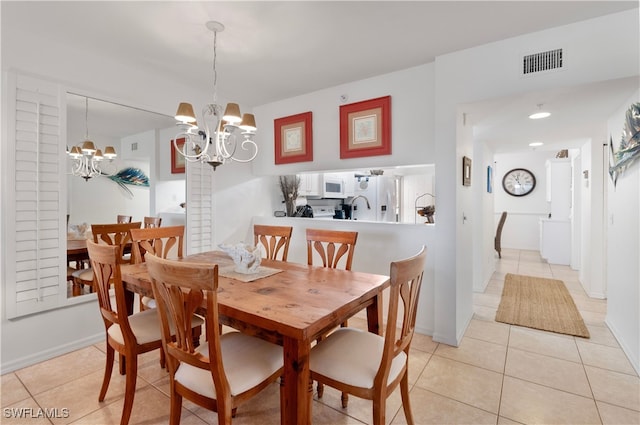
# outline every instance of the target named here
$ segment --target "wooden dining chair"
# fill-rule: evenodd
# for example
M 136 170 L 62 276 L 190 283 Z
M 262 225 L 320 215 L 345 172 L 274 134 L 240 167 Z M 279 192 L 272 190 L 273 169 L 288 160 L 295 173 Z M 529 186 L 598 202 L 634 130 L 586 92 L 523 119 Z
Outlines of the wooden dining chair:
M 149 252 L 153 255 L 163 258 L 168 258 L 177 259 L 183 257 L 184 234 L 185 226 L 181 225 L 178 226 L 158 227 L 131 229 L 132 251 L 132 263 L 136 264 L 143 262 L 145 254 Z
M 131 246 L 131 238 L 130 229 L 140 228 L 142 222 L 135 222 L 133 223 L 97 224 L 91 226 L 94 243 L 102 243 L 104 244 L 118 246 L 120 254 L 120 263 L 128 263 L 131 261 L 125 255 L 125 251 L 129 250 Z M 72 272 L 73 284 L 75 288 L 83 288 L 88 285 L 92 293 L 94 280 L 93 271 L 90 267 Z
M 212 264 L 179 262 L 147 255 L 147 266 L 161 321 L 163 344 L 166 354 L 170 380 L 171 405 L 170 412 L 170 425 L 179 425 L 183 397 L 200 406 L 217 412 L 219 424 L 230 424 L 236 407 L 257 394 L 281 376 L 283 371 L 283 351 L 281 347 L 261 339 L 238 332 L 219 334 L 219 327 L 217 295 L 218 283 L 218 265 Z M 202 305 L 206 306 L 205 323 L 207 342 L 196 349 L 190 336 L 190 323 L 183 318 L 192 316 Z M 170 333 L 171 326 L 176 326 L 175 339 Z
M 410 348 L 415 329 L 416 314 L 419 296 L 426 260 L 426 248 L 423 246 L 419 253 L 407 259 L 393 262 L 390 267 L 390 297 L 386 328 L 384 337 L 376 334 L 349 327 L 338 329 L 312 348 L 310 355 L 310 367 L 312 379 L 361 398 L 373 400 L 373 425 L 384 425 L 386 420 L 386 400 L 399 384 L 405 417 L 408 424 L 414 424 L 410 403 L 408 380 L 408 363 Z M 401 302 L 402 308 L 398 309 Z
M 144 262 L 147 254 L 160 257 L 164 259 L 179 259 L 183 258 L 184 225 L 174 226 L 137 229 L 131 229 L 132 249 L 132 263 L 136 264 Z M 140 311 L 158 307 L 154 299 L 143 295 L 140 299 Z M 201 325 L 194 321 L 194 329 L 192 329 L 192 336 L 197 347 L 202 332 Z M 165 367 L 165 359 L 164 350 L 161 350 L 160 363 L 161 367 Z
M 132 221 L 132 216 L 124 215 L 117 215 L 117 223 L 131 223 Z
M 92 270 L 94 270 L 100 311 L 105 326 L 106 336 L 106 361 L 103 381 L 98 400 L 103 402 L 108 389 L 113 368 L 115 352 L 119 353 L 124 360 L 126 377 L 124 402 L 120 424 L 125 425 L 129 422 L 134 398 L 137 374 L 137 355 L 160 348 L 162 345 L 159 316 L 155 310 L 150 310 L 128 316 L 124 290 L 121 278 L 120 266 L 122 261 L 121 248 L 117 245 L 96 243 L 88 240 L 87 245 Z M 113 285 L 115 295 L 115 309 L 112 305 L 110 290 Z
M 496 234 L 494 240 L 494 248 L 497 252 L 499 256 L 500 259 L 501 257 L 501 238 L 502 230 L 504 226 L 507 216 L 507 212 L 503 211 L 497 227 Z
M 155 217 L 145 216 L 143 219 L 143 228 L 154 228 L 159 227 L 161 226 L 162 218 L 160 217 Z
M 342 260 L 343 270 L 351 270 L 353 258 L 358 232 L 317 229 L 306 229 L 307 253 L 308 265 L 313 265 L 313 258 L 319 256 L 322 261 L 323 267 L 334 268 L 338 268 Z M 322 399 L 323 393 L 323 384 L 318 382 L 317 389 L 318 397 Z M 346 409 L 348 402 L 348 396 L 345 391 L 342 396 L 342 404 Z M 340 325 L 343 327 L 349 326 L 346 320 Z M 325 336 L 321 336 L 318 340 L 319 343 Z
M 293 226 L 282 226 L 260 225 L 255 224 L 254 227 L 254 245 L 257 247 L 259 243 L 261 243 L 268 259 L 277 261 L 279 254 L 281 261 L 287 261 L 289 247 Z

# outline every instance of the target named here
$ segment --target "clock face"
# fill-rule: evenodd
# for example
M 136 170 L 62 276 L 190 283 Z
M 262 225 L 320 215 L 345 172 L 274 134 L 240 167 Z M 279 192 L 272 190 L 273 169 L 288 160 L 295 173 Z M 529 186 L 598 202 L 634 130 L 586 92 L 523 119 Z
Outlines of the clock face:
M 503 178 L 502 183 L 504 190 L 509 194 L 513 196 L 524 196 L 532 192 L 535 187 L 536 183 L 535 177 L 531 171 L 524 169 L 519 168 L 508 171 Z

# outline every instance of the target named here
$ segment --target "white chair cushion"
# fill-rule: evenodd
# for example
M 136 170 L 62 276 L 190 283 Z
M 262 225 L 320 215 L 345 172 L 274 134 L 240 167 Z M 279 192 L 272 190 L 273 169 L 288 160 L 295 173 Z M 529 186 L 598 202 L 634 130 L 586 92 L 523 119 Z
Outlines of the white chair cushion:
M 91 268 L 87 268 L 87 269 L 76 270 L 76 271 L 72 273 L 72 276 L 88 282 L 91 283 L 93 280 L 93 272 Z
M 222 356 L 222 363 L 229 382 L 232 395 L 237 395 L 259 384 L 283 366 L 283 352 L 281 347 L 263 340 L 237 332 L 231 332 L 221 335 L 220 340 Z M 216 392 L 210 370 L 200 369 L 183 362 L 178 368 L 175 375 L 175 380 L 193 391 L 210 398 L 216 399 Z M 197 350 L 203 355 L 208 357 L 208 344 L 202 344 Z
M 156 303 L 155 299 L 149 297 L 143 296 L 141 301 L 144 306 L 148 309 L 155 308 L 157 307 L 157 303 Z
M 150 309 L 128 316 L 130 326 L 138 344 L 143 344 L 161 339 L 161 326 L 159 316 L 156 309 Z M 121 329 L 119 325 L 112 325 L 108 330 L 108 334 L 119 343 L 124 344 L 124 340 Z M 204 320 L 195 314 L 192 319 L 192 328 L 204 324 Z
M 161 328 L 157 310 L 153 309 L 131 315 L 128 319 L 130 326 L 136 338 L 138 344 L 143 344 L 161 339 Z M 124 340 L 120 326 L 115 324 L 108 329 L 108 333 L 113 339 L 122 344 L 124 344 Z
M 349 385 L 368 389 L 373 388 L 374 380 L 380 366 L 384 345 L 384 338 L 372 333 L 346 327 L 338 329 L 313 347 L 310 354 L 310 367 L 312 371 L 332 379 Z M 402 352 L 393 359 L 388 379 L 388 383 L 396 379 L 407 359 L 406 353 Z

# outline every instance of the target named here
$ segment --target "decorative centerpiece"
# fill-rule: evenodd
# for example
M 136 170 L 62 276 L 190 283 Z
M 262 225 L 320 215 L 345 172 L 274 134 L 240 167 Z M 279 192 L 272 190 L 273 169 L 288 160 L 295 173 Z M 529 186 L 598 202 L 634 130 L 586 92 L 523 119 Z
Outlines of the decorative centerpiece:
M 255 273 L 260 265 L 262 256 L 261 250 L 258 248 L 241 242 L 234 245 L 229 245 L 221 244 L 218 246 L 233 259 L 235 266 L 236 273 L 249 274 Z
M 280 176 L 279 178 L 280 186 L 284 200 L 286 208 L 287 216 L 292 217 L 296 215 L 296 200 L 298 196 L 298 192 L 300 184 L 300 178 L 294 175 L 289 176 Z

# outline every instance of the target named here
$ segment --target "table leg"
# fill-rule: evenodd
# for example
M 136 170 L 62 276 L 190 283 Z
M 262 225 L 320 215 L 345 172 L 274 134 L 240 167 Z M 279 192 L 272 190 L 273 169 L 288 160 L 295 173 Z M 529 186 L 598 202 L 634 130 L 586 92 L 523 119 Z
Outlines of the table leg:
M 373 300 L 372 304 L 367 307 L 367 312 L 368 332 L 374 333 L 378 335 L 382 335 L 382 327 L 381 325 L 383 321 L 382 316 L 383 309 L 382 304 L 382 293 L 379 293 Z
M 310 341 L 301 341 L 289 337 L 285 337 L 283 342 L 284 356 L 284 371 L 283 406 L 281 406 L 281 423 L 284 425 L 298 425 L 311 424 L 311 410 L 312 394 L 309 390 L 310 386 L 310 374 L 309 363 Z

